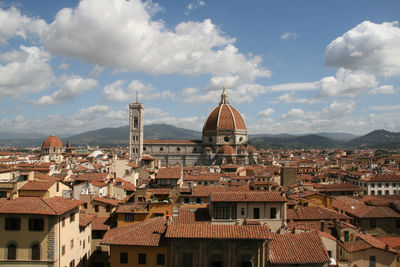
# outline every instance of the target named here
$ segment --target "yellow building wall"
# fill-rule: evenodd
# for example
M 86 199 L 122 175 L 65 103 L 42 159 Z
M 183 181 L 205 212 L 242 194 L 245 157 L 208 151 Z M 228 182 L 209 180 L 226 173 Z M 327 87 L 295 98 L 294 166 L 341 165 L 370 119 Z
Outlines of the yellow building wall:
M 174 203 L 152 203 L 154 204 L 149 204 L 149 210 L 147 213 L 143 213 L 143 209 L 137 212 L 133 211 L 134 217 L 134 221 L 125 221 L 125 214 L 122 213 L 118 214 L 117 219 L 117 227 L 122 227 L 130 224 L 144 221 L 151 218 L 155 217 L 155 214 L 163 214 L 164 216 L 168 215 L 172 215 L 173 211 Z
M 357 252 L 356 252 L 351 255 L 344 250 L 343 251 L 343 259 L 344 259 L 350 262 L 351 260 L 351 264 L 348 266 L 352 266 L 357 265 L 357 267 L 369 267 L 370 265 L 370 256 L 375 256 L 376 260 L 376 267 L 386 267 L 384 266 L 396 267 L 397 265 L 396 258 L 396 254 L 387 251 L 376 249 L 369 249 Z
M 168 259 L 167 254 L 167 247 L 148 247 L 142 246 L 138 247 L 132 246 L 122 246 L 110 245 L 110 259 L 111 267 L 119 267 L 134 266 L 153 267 L 167 266 Z M 128 264 L 120 264 L 120 253 L 122 252 L 128 253 Z M 165 254 L 165 265 L 157 265 L 157 254 Z M 139 253 L 146 253 L 146 264 L 138 264 L 138 257 Z
M 2 214 L 0 216 L 0 227 L 1 231 L 0 244 L 0 260 L 7 260 L 7 246 L 10 241 L 14 241 L 17 245 L 17 261 L 24 260 L 31 261 L 31 245 L 36 241 L 40 243 L 40 248 L 41 260 L 47 261 L 48 237 L 48 216 L 40 216 L 16 215 L 14 216 Z M 20 222 L 20 231 L 5 231 L 5 221 L 6 217 L 19 217 L 21 221 Z M 33 218 L 35 217 L 44 219 L 44 231 L 29 231 L 29 218 Z

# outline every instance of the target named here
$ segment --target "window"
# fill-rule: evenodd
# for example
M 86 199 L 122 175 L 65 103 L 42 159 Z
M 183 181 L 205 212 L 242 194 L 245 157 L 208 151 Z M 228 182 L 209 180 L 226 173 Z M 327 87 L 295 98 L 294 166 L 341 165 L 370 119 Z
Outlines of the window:
M 370 219 L 370 227 L 371 229 L 375 229 L 376 227 L 376 220 L 374 219 Z
M 201 204 L 202 200 L 201 202 L 201 198 L 196 198 L 196 202 L 197 204 Z
M 259 219 L 260 217 L 260 209 L 258 208 L 254 208 L 253 211 L 253 219 Z
M 5 225 L 5 230 L 12 231 L 19 231 L 20 229 L 20 218 L 6 218 Z
M 396 220 L 395 225 L 397 229 L 400 229 L 400 220 Z
M 134 221 L 134 214 L 125 214 L 124 217 L 125 217 L 124 220 L 127 221 Z
M 56 185 L 56 191 L 59 192 L 59 182 L 57 182 Z
M 378 183 L 378 187 L 382 187 L 382 184 L 380 183 Z
M 375 195 L 375 191 L 371 191 L 370 193 L 371 195 Z
M 62 247 L 62 255 L 65 255 L 66 249 L 64 244 Z
M 230 138 L 227 136 L 225 136 L 224 139 L 225 142 L 229 142 Z
M 128 253 L 126 252 L 121 252 L 120 255 L 120 263 L 123 264 L 127 264 L 128 262 Z
M 389 183 L 385 183 L 385 186 L 388 187 L 389 187 Z
M 84 203 L 83 207 L 85 208 L 83 209 L 87 209 L 88 207 L 87 203 Z
M 165 254 L 157 254 L 157 265 L 165 265 Z
M 16 251 L 17 247 L 14 243 L 7 245 L 7 259 L 10 260 L 16 260 Z
M 66 226 L 65 225 L 65 217 L 63 217 L 62 220 L 62 227 Z
M 70 214 L 70 223 L 71 223 L 75 221 L 75 213 L 71 213 L 73 214 Z
M 38 244 L 34 244 L 33 246 L 32 244 L 31 251 L 31 260 L 40 260 L 40 245 Z
M 374 188 L 375 186 L 375 184 L 373 182 L 371 185 L 371 188 Z
M 71 238 L 70 244 L 70 248 L 73 249 L 74 244 L 74 240 L 72 239 Z
M 382 191 L 380 190 L 378 190 L 377 193 L 378 195 L 382 195 Z
M 349 242 L 349 231 L 344 231 L 344 240 L 345 242 Z
M 389 195 L 389 190 L 385 190 L 385 195 Z
M 370 267 L 376 267 L 376 256 L 370 256 Z
M 75 260 L 72 260 L 69 265 L 71 267 L 75 267 Z
M 146 264 L 146 254 L 144 253 L 139 253 L 138 258 L 138 264 Z
M 270 215 L 271 219 L 276 219 L 277 211 L 278 210 L 274 207 L 270 208 Z
M 106 208 L 106 212 L 111 212 L 111 206 L 108 206 L 107 204 Z
M 244 216 L 245 214 L 245 208 L 241 208 L 241 216 Z
M 129 170 L 127 168 L 125 171 L 126 176 L 127 175 L 129 174 Z
M 29 231 L 43 231 L 44 229 L 44 219 L 40 218 L 30 218 L 29 221 Z
M 96 213 L 99 212 L 99 206 L 97 205 L 95 205 L 95 211 Z
M 84 250 L 86 246 L 85 241 L 87 240 L 83 240 L 83 248 Z

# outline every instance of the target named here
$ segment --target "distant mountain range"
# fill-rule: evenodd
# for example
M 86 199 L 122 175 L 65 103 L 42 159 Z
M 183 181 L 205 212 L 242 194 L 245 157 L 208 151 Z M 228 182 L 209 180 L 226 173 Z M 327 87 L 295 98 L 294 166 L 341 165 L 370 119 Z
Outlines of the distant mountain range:
M 304 135 L 281 134 L 274 135 L 268 134 L 249 135 L 249 142 L 256 147 L 265 147 L 280 148 L 284 147 L 291 148 L 330 148 L 334 147 L 351 148 L 361 147 L 366 148 L 400 148 L 400 133 L 395 133 L 382 130 L 377 130 L 360 137 L 346 133 L 326 133 L 328 132 Z M 68 140 L 73 146 L 86 145 L 113 146 L 128 146 L 129 125 L 116 128 L 105 128 L 97 130 L 85 132 L 80 134 L 62 138 L 61 139 L 64 145 Z M 197 140 L 201 139 L 201 132 L 176 127 L 171 125 L 163 124 L 144 125 L 144 139 L 184 139 Z M 6 145 L 23 147 L 28 146 L 40 146 L 44 140 L 46 136 L 39 134 L 32 134 L 28 135 L 0 132 L 0 145 Z

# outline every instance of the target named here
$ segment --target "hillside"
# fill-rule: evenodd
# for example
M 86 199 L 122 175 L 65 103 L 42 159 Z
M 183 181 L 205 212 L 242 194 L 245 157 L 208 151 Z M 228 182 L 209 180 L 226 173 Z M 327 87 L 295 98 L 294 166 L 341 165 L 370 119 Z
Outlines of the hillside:
M 250 142 L 255 146 L 261 148 L 271 147 L 276 148 L 282 147 L 301 148 L 307 147 L 308 148 L 326 148 L 339 146 L 343 142 L 333 140 L 329 138 L 313 134 L 298 136 L 292 135 L 283 134 L 279 135 L 256 135 L 250 137 Z
M 391 132 L 384 130 L 375 130 L 365 135 L 345 143 L 346 146 L 351 147 L 357 147 L 378 148 L 400 148 L 400 133 Z
M 86 145 L 84 144 L 95 145 L 107 146 L 116 145 L 128 145 L 129 126 L 124 126 L 116 128 L 105 128 L 97 130 L 87 132 L 65 138 L 62 140 L 63 142 L 70 141 L 74 145 Z M 147 139 L 201 139 L 201 133 L 196 131 L 180 128 L 171 125 L 163 124 L 154 124 L 150 125 L 144 125 L 144 138 Z

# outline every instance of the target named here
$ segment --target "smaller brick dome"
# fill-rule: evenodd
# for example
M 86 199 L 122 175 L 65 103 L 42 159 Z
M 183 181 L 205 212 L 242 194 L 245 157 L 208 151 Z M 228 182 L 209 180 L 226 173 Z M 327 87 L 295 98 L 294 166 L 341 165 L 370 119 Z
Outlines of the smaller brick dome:
M 229 145 L 225 145 L 223 146 L 219 149 L 217 153 L 220 154 L 228 155 L 232 155 L 236 154 L 236 153 L 233 147 Z
M 42 145 L 42 148 L 62 148 L 63 146 L 61 141 L 57 136 L 51 135 L 44 140 L 44 141 Z

